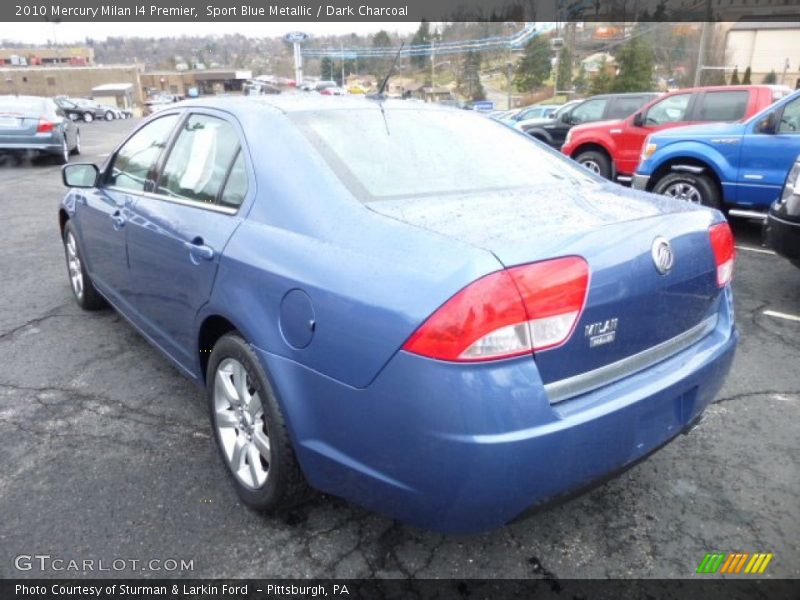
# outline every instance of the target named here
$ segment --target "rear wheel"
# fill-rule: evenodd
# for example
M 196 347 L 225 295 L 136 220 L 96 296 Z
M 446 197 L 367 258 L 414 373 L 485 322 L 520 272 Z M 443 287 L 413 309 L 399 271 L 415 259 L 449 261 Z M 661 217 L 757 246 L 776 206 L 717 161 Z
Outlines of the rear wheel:
M 89 311 L 97 310 L 106 307 L 106 302 L 96 290 L 86 270 L 75 232 L 71 222 L 67 221 L 63 234 L 63 240 L 70 284 L 77 303 L 83 309 Z
M 72 151 L 72 154 L 76 155 L 80 155 L 81 153 L 81 145 L 80 132 L 76 132 L 76 142 L 75 146 Z
M 716 185 L 707 175 L 684 172 L 673 172 L 658 180 L 653 188 L 653 193 L 662 194 L 677 199 L 710 207 L 720 209 L 721 207 L 720 195 Z
M 83 113 L 83 121 L 88 123 L 93 121 L 94 119 L 94 114 L 90 112 L 87 112 Z
M 599 175 L 607 179 L 611 179 L 611 164 L 607 155 L 599 151 L 592 150 L 582 152 L 575 157 L 576 162 L 594 173 Z
M 297 504 L 308 497 L 310 490 L 297 463 L 284 418 L 271 386 L 251 346 L 239 334 L 231 333 L 224 336 L 216 343 L 210 357 L 207 374 L 207 391 L 212 425 L 220 452 L 239 496 L 246 505 L 258 511 L 274 512 Z
M 66 134 L 62 140 L 61 147 L 59 154 L 55 155 L 55 159 L 56 163 L 60 165 L 64 165 L 69 162 L 70 152 L 67 139 Z

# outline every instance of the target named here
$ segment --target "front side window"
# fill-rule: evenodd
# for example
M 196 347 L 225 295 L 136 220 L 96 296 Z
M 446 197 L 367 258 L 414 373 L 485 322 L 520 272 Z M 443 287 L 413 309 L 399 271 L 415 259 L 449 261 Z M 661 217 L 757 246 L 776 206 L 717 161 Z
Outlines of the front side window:
M 572 124 L 577 124 L 600 120 L 603 116 L 608 100 L 606 99 L 593 99 L 585 102 L 574 109 L 571 116 L 571 120 Z
M 800 96 L 792 101 L 785 105 L 778 127 L 778 133 L 800 133 Z
M 641 96 L 635 96 L 631 97 L 619 97 L 614 100 L 610 108 L 608 116 L 609 119 L 623 119 L 634 113 L 637 110 L 644 104 L 645 98 Z
M 737 121 L 744 117 L 749 97 L 749 93 L 745 90 L 733 91 L 706 92 L 701 99 L 699 107 L 696 112 L 697 116 L 695 120 L 702 121 L 724 121 L 726 122 Z
M 668 97 L 654 105 L 647 111 L 645 122 L 645 126 L 656 126 L 669 123 L 685 121 L 688 107 L 691 98 L 691 94 L 679 94 Z
M 183 124 L 165 165 L 156 190 L 159 193 L 180 199 L 208 203 L 215 203 L 233 162 L 239 151 L 239 137 L 231 124 L 221 119 L 205 115 L 191 115 Z
M 168 115 L 151 122 L 136 133 L 127 141 L 117 153 L 112 164 L 108 181 L 108 185 L 127 190 L 138 192 L 145 191 L 145 186 L 151 171 L 162 152 L 166 147 L 170 134 L 178 119 L 178 115 Z

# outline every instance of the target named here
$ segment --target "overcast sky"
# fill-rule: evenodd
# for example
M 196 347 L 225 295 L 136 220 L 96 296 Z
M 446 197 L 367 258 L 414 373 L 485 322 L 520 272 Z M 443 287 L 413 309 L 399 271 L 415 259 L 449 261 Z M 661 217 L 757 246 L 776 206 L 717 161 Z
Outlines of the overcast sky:
M 253 22 L 239 23 L 205 22 L 193 23 L 145 22 L 139 23 L 101 22 L 63 22 L 57 25 L 42 22 L 26 23 L 6 23 L 0 32 L 0 38 L 24 43 L 43 44 L 55 37 L 59 43 L 82 42 L 88 37 L 100 40 L 109 36 L 142 37 L 165 37 L 185 35 L 219 35 L 239 33 L 249 37 L 270 37 L 281 36 L 287 32 L 299 30 L 315 35 L 335 35 L 354 33 L 360 34 L 373 33 L 381 29 L 403 33 L 413 32 L 419 26 L 419 22 L 354 22 L 350 23 L 292 22 Z

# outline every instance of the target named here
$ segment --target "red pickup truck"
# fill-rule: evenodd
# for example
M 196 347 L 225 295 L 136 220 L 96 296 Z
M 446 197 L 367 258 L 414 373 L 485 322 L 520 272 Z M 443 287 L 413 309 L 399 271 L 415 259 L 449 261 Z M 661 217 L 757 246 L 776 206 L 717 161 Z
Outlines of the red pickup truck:
M 790 88 L 783 86 L 757 85 L 741 85 L 691 88 L 676 90 L 653 100 L 624 120 L 603 121 L 578 125 L 570 129 L 561 151 L 593 171 L 607 178 L 626 182 L 630 180 L 639 162 L 643 146 L 647 136 L 654 132 L 678 126 L 709 122 L 730 122 L 744 120 L 791 92 Z

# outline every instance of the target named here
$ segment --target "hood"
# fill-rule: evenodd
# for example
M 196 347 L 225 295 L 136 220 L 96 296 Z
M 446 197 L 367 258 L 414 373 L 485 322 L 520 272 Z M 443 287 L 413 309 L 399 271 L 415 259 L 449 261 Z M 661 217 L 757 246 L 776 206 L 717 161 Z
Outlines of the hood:
M 696 138 L 704 136 L 741 136 L 744 132 L 745 124 L 740 122 L 729 122 L 725 123 L 711 123 L 683 126 L 668 129 L 651 134 L 650 140 L 654 142 L 660 140 Z
M 575 185 L 557 182 L 518 190 L 462 195 L 377 201 L 366 205 L 374 212 L 415 226 L 447 236 L 491 252 L 507 266 L 557 254 L 564 244 L 598 228 L 674 213 L 707 209 L 695 205 L 633 190 L 610 183 L 590 183 Z
M 597 129 L 604 129 L 617 126 L 621 126 L 625 123 L 623 119 L 608 119 L 610 120 L 594 121 L 573 126 L 571 129 L 572 136 L 583 131 L 589 131 Z
M 514 127 L 521 129 L 525 129 L 544 125 L 554 123 L 555 119 L 548 117 L 541 118 L 533 118 L 515 122 Z

